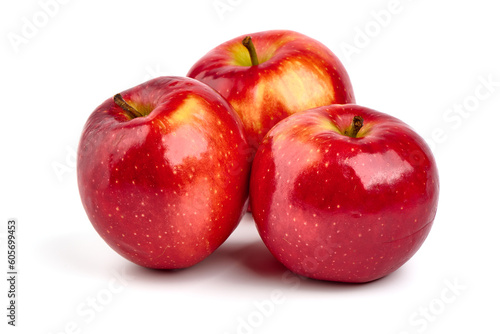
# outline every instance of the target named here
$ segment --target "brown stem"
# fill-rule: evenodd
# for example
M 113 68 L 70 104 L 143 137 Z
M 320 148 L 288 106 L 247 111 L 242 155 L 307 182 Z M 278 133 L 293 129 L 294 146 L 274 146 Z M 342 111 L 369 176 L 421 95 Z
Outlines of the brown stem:
M 247 49 L 249 53 L 252 65 L 253 66 L 255 66 L 259 64 L 259 62 L 255 47 L 252 41 L 252 40 L 251 36 L 247 36 L 243 39 L 242 43 Z
M 362 127 L 364 122 L 362 117 L 360 116 L 354 116 L 353 119 L 352 123 L 349 128 L 345 130 L 344 134 L 352 138 L 356 138 L 358 133 Z
M 142 114 L 141 114 L 133 107 L 125 101 L 121 95 L 122 94 L 116 94 L 114 97 L 114 102 L 125 112 L 127 116 L 131 119 L 139 117 L 142 117 Z

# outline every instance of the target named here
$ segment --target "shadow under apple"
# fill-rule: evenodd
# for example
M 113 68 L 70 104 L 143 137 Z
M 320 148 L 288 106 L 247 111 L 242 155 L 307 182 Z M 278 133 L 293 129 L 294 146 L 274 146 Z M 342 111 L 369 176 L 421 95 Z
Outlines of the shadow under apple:
M 90 279 L 107 279 L 117 272 L 126 272 L 128 276 L 133 277 L 132 285 L 155 289 L 163 287 L 168 289 L 185 287 L 194 288 L 200 286 L 218 287 L 223 286 L 227 289 L 237 290 L 246 288 L 257 289 L 264 287 L 287 288 L 321 293 L 371 289 L 381 286 L 391 286 L 401 284 L 408 276 L 407 266 L 403 266 L 391 275 L 372 282 L 358 284 L 321 281 L 294 274 L 273 257 L 260 238 L 253 225 L 244 222 L 246 226 L 241 226 L 241 230 L 231 237 L 212 254 L 198 264 L 185 269 L 163 270 L 145 268 L 128 261 L 110 249 L 103 240 L 93 233 L 74 233 L 56 236 L 44 242 L 40 248 L 40 253 L 47 261 L 52 270 L 57 270 L 71 275 L 86 276 Z

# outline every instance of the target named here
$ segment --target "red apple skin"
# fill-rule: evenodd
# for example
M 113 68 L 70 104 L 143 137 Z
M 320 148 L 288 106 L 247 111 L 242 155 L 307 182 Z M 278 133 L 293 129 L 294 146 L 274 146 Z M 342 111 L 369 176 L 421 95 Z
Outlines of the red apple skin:
M 269 129 L 279 121 L 296 112 L 316 107 L 334 104 L 354 103 L 355 99 L 350 80 L 346 71 L 338 58 L 326 47 L 318 41 L 297 32 L 285 30 L 273 30 L 244 35 L 223 43 L 209 52 L 193 65 L 187 75 L 203 82 L 215 89 L 231 104 L 242 119 L 250 146 L 256 151 L 258 146 Z M 248 50 L 243 46 L 242 41 L 247 36 L 251 36 L 260 64 L 252 66 Z
M 367 282 L 386 276 L 400 267 L 413 256 L 423 243 L 431 228 L 437 209 L 439 186 L 437 167 L 431 151 L 422 138 L 403 122 L 391 116 L 358 105 L 331 105 L 295 114 L 277 124 L 266 136 L 255 157 L 251 172 L 250 195 L 251 206 L 259 233 L 271 253 L 292 272 L 314 279 L 345 282 Z M 357 139 L 343 134 L 358 114 L 365 120 Z
M 189 267 L 201 261 L 219 247 L 235 228 L 246 210 L 248 192 L 250 152 L 241 122 L 230 105 L 218 94 L 209 87 L 193 79 L 174 77 L 161 77 L 144 83 L 121 93 L 124 100 L 134 108 L 144 113 L 150 112 L 147 116 L 130 119 L 112 98 L 107 100 L 91 114 L 85 126 L 79 143 L 77 165 L 78 184 L 83 205 L 90 221 L 98 233 L 112 249 L 130 261 L 147 268 L 170 269 Z

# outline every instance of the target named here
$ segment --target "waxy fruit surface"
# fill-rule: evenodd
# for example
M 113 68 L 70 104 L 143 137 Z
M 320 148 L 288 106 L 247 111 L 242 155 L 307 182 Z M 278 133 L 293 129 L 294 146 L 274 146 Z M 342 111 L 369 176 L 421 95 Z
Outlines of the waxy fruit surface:
M 326 47 L 318 41 L 297 32 L 285 30 L 272 30 L 240 36 L 218 46 L 209 52 L 193 65 L 187 75 L 203 82 L 215 89 L 231 104 L 242 119 L 250 146 L 256 150 L 268 130 L 279 121 L 296 112 L 325 105 L 351 103 L 355 102 L 351 82 L 345 69 L 337 57 Z M 258 59 L 258 64 L 253 64 L 249 51 L 242 43 L 246 36 L 250 36 Z
M 251 152 L 246 141 L 241 122 L 230 105 L 208 86 L 193 79 L 174 77 L 160 77 L 120 93 L 122 103 L 118 97 L 108 99 L 91 114 L 84 128 L 78 149 L 77 172 L 79 189 L 84 208 L 95 229 L 111 248 L 130 261 L 145 267 L 168 269 L 188 267 L 201 261 L 221 245 L 235 228 L 246 210 Z M 124 109 L 131 109 L 134 115 Z
M 366 282 L 380 278 L 396 270 L 412 257 L 422 244 L 430 231 L 437 209 L 439 187 L 437 167 L 431 151 L 422 138 L 403 122 L 391 116 L 356 105 L 331 105 L 295 114 L 277 124 L 266 136 L 254 159 L 250 187 L 250 202 L 259 233 L 271 253 L 291 271 L 309 277 L 324 280 L 348 282 Z M 360 116 L 364 123 L 355 137 L 348 136 L 355 116 Z

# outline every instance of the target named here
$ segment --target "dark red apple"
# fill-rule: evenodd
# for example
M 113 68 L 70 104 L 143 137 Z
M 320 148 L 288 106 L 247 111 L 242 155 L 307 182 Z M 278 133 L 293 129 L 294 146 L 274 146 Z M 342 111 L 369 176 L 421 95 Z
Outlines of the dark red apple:
M 347 72 L 337 57 L 326 47 L 318 41 L 297 32 L 284 30 L 273 30 L 241 36 L 221 44 L 209 52 L 193 65 L 187 75 L 203 82 L 215 89 L 231 104 L 242 119 L 250 146 L 255 150 L 268 130 L 279 121 L 296 112 L 320 106 L 355 102 L 353 91 Z
M 82 134 L 78 150 L 77 171 L 80 194 L 86 212 L 95 229 L 111 248 L 127 259 L 144 267 L 167 269 L 188 267 L 201 261 L 221 245 L 235 228 L 246 210 L 248 192 L 250 151 L 246 140 L 241 122 L 230 105 L 217 93 L 203 83 L 190 78 L 160 77 L 125 91 L 107 100 L 90 115 Z
M 295 114 L 277 124 L 267 135 L 258 150 L 252 167 L 250 191 L 251 205 L 259 233 L 271 253 L 291 271 L 314 279 L 348 282 L 368 282 L 385 276 L 399 268 L 412 257 L 422 244 L 430 231 L 437 209 L 439 187 L 436 163 L 429 148 L 422 138 L 403 122 L 391 116 L 358 105 L 331 105 Z

